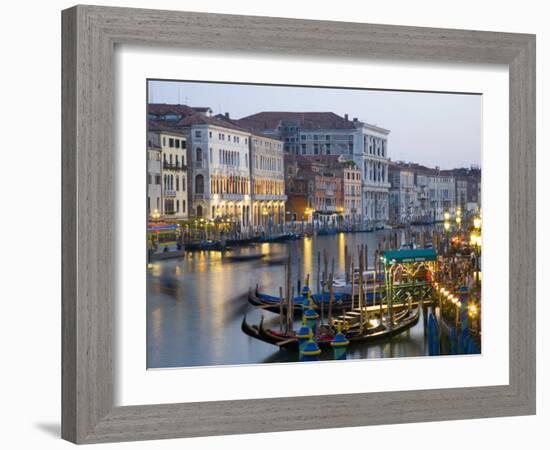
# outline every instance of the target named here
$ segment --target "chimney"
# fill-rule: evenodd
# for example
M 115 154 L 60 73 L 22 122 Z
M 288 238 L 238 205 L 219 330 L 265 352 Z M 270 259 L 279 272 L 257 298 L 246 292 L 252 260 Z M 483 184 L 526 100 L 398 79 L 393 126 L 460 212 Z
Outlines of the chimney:
M 357 122 L 358 120 L 358 119 L 356 116 L 354 119 L 353 117 L 353 122 Z
M 230 112 L 225 112 L 224 115 L 226 119 L 229 119 L 230 118 L 229 113 Z
M 347 113 L 344 115 L 345 121 L 348 121 L 349 119 L 349 117 Z

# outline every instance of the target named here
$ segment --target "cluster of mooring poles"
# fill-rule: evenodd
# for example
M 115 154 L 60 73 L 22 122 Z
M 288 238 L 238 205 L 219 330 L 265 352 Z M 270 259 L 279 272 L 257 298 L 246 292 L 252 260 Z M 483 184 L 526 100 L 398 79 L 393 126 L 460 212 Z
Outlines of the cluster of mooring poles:
M 366 244 L 358 245 L 356 251 L 344 246 L 344 272 L 340 277 L 335 274 L 335 259 L 330 257 L 326 250 L 317 253 L 315 289 L 312 289 L 309 272 L 303 277 L 300 271 L 301 265 L 298 259 L 297 274 L 293 274 L 293 266 L 290 254 L 285 262 L 284 286 L 279 287 L 278 296 L 250 290 L 249 301 L 255 306 L 279 314 L 279 330 L 265 328 L 262 320 L 259 326 L 247 324 L 243 319 L 243 331 L 251 336 L 284 349 L 297 349 L 300 361 L 318 361 L 327 349 L 331 350 L 333 360 L 346 359 L 348 346 L 384 338 L 390 338 L 414 326 L 422 315 L 427 355 L 452 354 L 474 354 L 480 352 L 480 244 L 479 228 L 473 244 L 463 241 L 464 233 L 452 235 L 446 230 L 408 230 L 386 233 L 371 254 L 375 257 L 369 262 L 369 250 Z M 294 321 L 301 318 L 299 329 L 294 331 Z

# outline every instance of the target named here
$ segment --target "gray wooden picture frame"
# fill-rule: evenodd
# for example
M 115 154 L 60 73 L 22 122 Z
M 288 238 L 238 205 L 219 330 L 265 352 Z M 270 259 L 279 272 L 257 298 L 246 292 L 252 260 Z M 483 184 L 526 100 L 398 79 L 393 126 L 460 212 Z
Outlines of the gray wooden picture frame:
M 88 6 L 78 6 L 62 11 L 62 236 L 62 438 L 77 443 L 87 443 L 264 432 L 534 414 L 535 410 L 535 99 L 535 39 L 533 35 L 382 25 Z M 116 44 L 138 44 L 195 49 L 321 56 L 328 58 L 385 58 L 423 61 L 504 64 L 509 68 L 510 203 L 509 354 L 509 384 L 498 386 L 228 401 L 114 407 L 113 398 L 114 275 L 113 244 L 115 239 L 112 209 L 114 202 L 114 77 L 113 56 Z

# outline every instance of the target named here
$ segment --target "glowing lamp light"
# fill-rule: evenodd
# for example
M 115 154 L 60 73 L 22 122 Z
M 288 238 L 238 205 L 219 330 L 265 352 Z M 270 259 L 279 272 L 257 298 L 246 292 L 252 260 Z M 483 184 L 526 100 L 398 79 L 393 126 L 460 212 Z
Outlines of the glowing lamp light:
M 447 210 L 445 213 L 444 211 L 444 219 L 445 221 L 449 221 L 450 217 L 450 214 Z
M 444 223 L 444 227 L 445 231 L 449 231 L 450 227 L 450 222 L 446 221 Z
M 473 222 L 474 226 L 475 229 L 479 230 L 481 227 L 481 218 L 479 217 L 475 217 Z

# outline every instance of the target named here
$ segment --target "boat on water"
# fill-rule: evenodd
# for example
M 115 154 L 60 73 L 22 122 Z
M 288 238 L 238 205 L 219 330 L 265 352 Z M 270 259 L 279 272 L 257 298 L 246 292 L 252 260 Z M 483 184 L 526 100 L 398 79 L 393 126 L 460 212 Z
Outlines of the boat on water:
M 185 244 L 185 251 L 224 251 L 230 248 L 225 244 L 220 241 L 204 240 L 206 241 L 194 242 Z
M 317 236 L 334 235 L 338 233 L 338 230 L 333 228 L 323 228 L 316 231 Z
M 249 303 L 255 306 L 277 314 L 281 312 L 280 297 L 264 293 L 257 290 L 250 290 L 248 297 Z M 334 292 L 332 308 L 333 312 L 340 312 L 347 309 L 349 311 L 352 306 L 351 290 L 350 293 L 344 292 Z M 330 306 L 330 293 L 325 293 L 321 294 L 314 294 L 310 296 L 313 301 L 312 307 L 317 310 L 322 310 L 326 313 Z M 380 301 L 381 297 L 380 290 L 376 291 L 372 288 L 365 291 L 366 306 L 371 306 Z M 293 308 L 294 314 L 301 314 L 304 304 L 309 298 L 305 295 L 298 295 L 293 298 Z M 284 315 L 286 313 L 286 303 L 284 299 L 282 307 Z M 354 303 L 357 304 L 359 295 L 355 295 Z
M 254 254 L 250 254 L 230 255 L 225 255 L 223 258 L 226 260 L 234 262 L 243 262 L 255 260 L 259 260 L 265 258 L 266 254 L 258 253 Z
M 268 236 L 260 236 L 254 239 L 255 242 L 263 243 L 278 242 L 283 242 L 288 241 L 299 240 L 302 236 L 297 233 L 284 233 L 284 234 Z
M 363 328 L 357 324 L 342 332 L 350 345 L 367 343 L 397 335 L 409 329 L 418 323 L 420 312 L 419 308 L 410 309 L 405 308 L 395 314 L 393 321 L 387 316 L 381 320 L 373 319 L 368 321 Z M 264 327 L 263 315 L 258 325 L 249 324 L 246 320 L 245 314 L 241 326 L 242 331 L 249 336 L 264 342 L 286 349 L 296 351 L 299 349 L 299 340 L 296 332 L 292 331 L 287 333 Z M 335 328 L 328 325 L 323 325 L 319 327 L 316 338 L 316 342 L 320 349 L 329 348 L 332 341 L 336 333 Z

